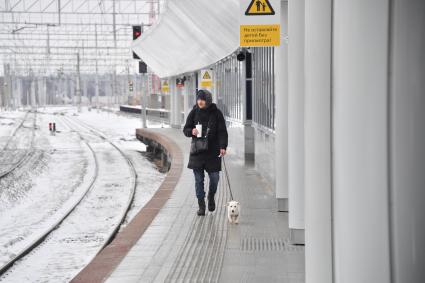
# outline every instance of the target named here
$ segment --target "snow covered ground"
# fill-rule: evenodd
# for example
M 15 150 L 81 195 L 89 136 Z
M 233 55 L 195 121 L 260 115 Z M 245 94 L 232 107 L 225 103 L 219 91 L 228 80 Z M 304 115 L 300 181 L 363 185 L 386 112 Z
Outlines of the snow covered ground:
M 146 146 L 135 138 L 135 129 L 141 127 L 142 123 L 140 117 L 133 114 L 121 113 L 118 108 L 107 109 L 107 111 L 92 109 L 90 111 L 85 107 L 82 108 L 82 112 L 80 114 L 75 107 L 52 107 L 42 111 L 46 113 L 52 113 L 59 117 L 63 115 L 74 117 L 95 128 L 103 133 L 120 148 L 124 150 L 135 166 L 138 177 L 137 181 L 138 187 L 144 189 L 137 189 L 133 203 L 132 208 L 128 213 L 126 224 L 130 221 L 144 205 L 153 195 L 162 182 L 165 175 L 159 172 L 151 162 L 145 158 L 140 156 L 146 151 Z M 152 121 L 148 121 L 148 128 L 155 128 L 166 127 L 166 125 Z
M 24 111 L 11 111 L 9 112 L 0 112 L 0 149 L 3 149 L 7 141 L 8 141 L 10 137 L 22 121 L 24 119 L 25 113 Z
M 108 140 L 120 148 L 131 161 L 138 176 L 134 199 L 126 219 L 127 223 L 152 196 L 161 183 L 164 177 L 142 154 L 145 150 L 145 146 L 135 139 L 135 130 L 141 123 L 139 118 L 95 110 L 89 111 L 85 107 L 80 114 L 72 107 L 49 107 L 45 109 L 39 109 L 34 147 L 34 161 L 28 166 L 24 163 L 21 168 L 8 177 L 8 182 L 0 181 L 0 223 L 0 266 L 38 237 L 51 225 L 58 222 L 75 204 L 79 203 L 75 209 L 42 244 L 14 265 L 0 280 L 6 282 L 67 282 L 86 265 L 105 243 L 105 241 L 120 219 L 130 196 L 131 176 L 124 157 L 108 143 L 83 127 L 77 127 L 79 121 L 86 123 L 104 134 Z M 10 136 L 24 116 L 23 112 L 0 112 L 0 122 L 7 125 L 0 130 L 1 137 Z M 48 122 L 55 122 L 58 132 L 55 136 L 49 135 Z M 97 171 L 102 178 L 95 179 Z M 94 186 L 89 187 L 94 180 Z M 97 159 L 97 167 L 94 155 Z
M 4 132 L 8 134 L 3 138 L 0 155 L 0 176 L 2 177 L 12 171 L 19 164 L 25 160 L 23 159 L 29 158 L 29 154 L 31 153 L 34 139 L 34 135 L 36 124 L 36 113 L 26 112 L 23 118 L 12 120 L 7 118 L 0 120 L 5 128 Z

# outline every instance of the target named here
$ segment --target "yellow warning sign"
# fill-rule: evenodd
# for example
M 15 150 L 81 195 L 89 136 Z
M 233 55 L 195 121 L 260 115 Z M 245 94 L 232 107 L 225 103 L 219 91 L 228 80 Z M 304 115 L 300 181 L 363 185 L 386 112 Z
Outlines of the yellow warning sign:
M 252 0 L 249 5 L 245 12 L 245 15 L 249 16 L 262 15 L 275 15 L 275 12 L 268 0 Z
M 201 70 L 201 79 L 200 86 L 204 88 L 211 88 L 212 86 L 212 76 L 211 71 L 206 69 L 207 70 Z
M 167 81 L 163 81 L 165 82 L 162 82 L 161 89 L 162 92 L 167 93 L 169 92 L 169 85 Z
M 211 77 L 208 71 L 205 71 L 203 76 L 202 77 L 203 80 L 211 80 Z
M 201 81 L 200 85 L 202 86 L 200 87 L 208 88 L 212 87 L 212 81 Z
M 280 46 L 280 25 L 244 25 L 246 26 L 240 25 L 240 46 L 247 47 L 270 46 Z
M 280 14 L 281 14 L 281 0 L 240 0 L 240 46 L 245 47 L 256 47 L 279 46 L 281 38 L 280 32 L 281 20 Z

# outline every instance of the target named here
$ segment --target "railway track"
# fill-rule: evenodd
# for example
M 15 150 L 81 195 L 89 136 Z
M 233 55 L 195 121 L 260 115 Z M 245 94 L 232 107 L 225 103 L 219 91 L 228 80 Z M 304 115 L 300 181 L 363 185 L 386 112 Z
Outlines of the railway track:
M 121 214 L 115 224 L 114 228 L 110 231 L 108 236 L 103 240 L 103 244 L 100 246 L 98 251 L 102 250 L 105 246 L 111 242 L 120 228 L 126 217 L 127 213 L 131 207 L 134 198 L 137 181 L 137 174 L 133 165 L 130 160 L 123 151 L 110 141 L 101 133 L 92 128 L 91 127 L 76 120 L 63 117 L 64 123 L 68 125 L 69 128 L 78 134 L 80 138 L 87 146 L 90 150 L 94 159 L 96 168 L 95 169 L 95 173 L 87 189 L 84 193 L 70 208 L 62 217 L 47 229 L 44 232 L 41 236 L 29 243 L 18 253 L 5 264 L 0 267 L 0 278 L 19 260 L 23 258 L 38 247 L 41 246 L 46 239 L 53 231 L 58 230 L 59 232 L 61 225 L 81 204 L 87 198 L 89 193 L 95 186 L 96 182 L 99 178 L 99 160 L 96 152 L 90 144 L 89 139 L 80 131 L 76 130 L 76 128 L 84 129 L 88 132 L 106 142 L 116 149 L 127 162 L 131 176 L 131 187 L 129 197 L 125 204 Z
M 31 111 L 26 111 L 24 116 L 22 120 L 19 124 L 13 131 L 3 148 L 2 150 L 6 150 L 9 145 L 11 140 L 13 139 L 16 134 L 16 133 L 23 125 L 23 124 L 27 118 L 30 112 Z
M 37 112 L 36 110 L 31 113 L 34 113 L 33 121 L 31 129 L 31 135 L 29 147 L 25 149 L 25 153 L 12 163 L 10 167 L 5 170 L 0 172 L 0 179 L 5 177 L 13 172 L 23 164 L 29 157 L 33 151 L 34 142 L 35 136 L 35 132 L 37 120 Z M 4 154 L 10 151 L 11 154 L 13 154 L 14 149 L 9 149 L 11 142 L 16 136 L 19 131 L 24 127 L 24 124 L 28 117 L 31 111 L 27 111 L 21 123 L 18 126 L 13 132 L 11 136 L 6 143 L 2 151 L 2 160 L 5 160 Z
M 56 222 L 52 225 L 39 237 L 33 241 L 32 241 L 23 249 L 13 257 L 7 262 L 0 267 L 0 276 L 4 274 L 13 264 L 22 258 L 30 252 L 36 247 L 53 231 L 63 222 L 66 218 L 78 205 L 87 194 L 92 187 L 97 177 L 98 167 L 98 162 L 95 153 L 90 145 L 86 141 L 85 143 L 90 150 L 94 159 L 96 168 L 95 169 L 95 175 L 91 181 L 90 184 L 85 192 L 71 208 Z
M 112 142 L 102 133 L 96 130 L 92 127 L 83 122 L 73 118 L 71 122 L 78 124 L 100 138 L 107 142 L 117 150 L 121 154 L 128 164 L 131 169 L 132 174 L 133 178 L 132 183 L 132 191 L 125 210 L 121 216 L 119 225 L 115 229 L 106 242 L 102 247 L 102 249 L 111 242 L 119 230 L 120 226 L 124 223 L 127 214 L 130 209 L 133 202 L 137 185 L 137 173 L 135 168 L 132 162 L 122 150 Z

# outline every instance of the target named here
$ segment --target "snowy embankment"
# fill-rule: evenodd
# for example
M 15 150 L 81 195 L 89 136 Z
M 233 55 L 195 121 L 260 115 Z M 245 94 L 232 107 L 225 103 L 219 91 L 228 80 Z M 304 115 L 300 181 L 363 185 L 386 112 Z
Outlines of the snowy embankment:
M 63 119 L 72 119 L 83 122 L 94 127 L 121 149 L 134 165 L 138 178 L 132 209 L 128 212 L 127 221 L 152 197 L 164 177 L 142 154 L 146 147 L 134 138 L 134 129 L 140 126 L 140 119 L 116 115 L 112 113 L 82 110 L 78 115 L 73 107 L 59 107 L 42 109 L 37 122 L 38 127 L 34 149 L 42 153 L 37 166 L 28 168 L 5 189 L 10 192 L 12 185 L 20 198 L 9 198 L 0 205 L 0 215 L 0 224 L 2 228 L 0 235 L 0 262 L 5 261 L 38 236 L 50 225 L 59 219 L 87 190 L 96 173 L 95 161 L 90 150 L 76 132 L 82 132 L 97 155 L 99 166 L 99 175 L 103 175 L 90 190 L 77 207 L 65 220 L 39 247 L 17 263 L 0 280 L 17 281 L 40 280 L 44 282 L 59 282 L 68 280 L 87 264 L 103 245 L 106 238 L 118 221 L 117 214 L 124 209 L 128 196 L 131 178 L 124 164 L 126 159 L 104 141 L 81 129 L 71 128 Z M 58 133 L 54 136 L 50 135 L 47 126 L 49 122 L 56 122 Z

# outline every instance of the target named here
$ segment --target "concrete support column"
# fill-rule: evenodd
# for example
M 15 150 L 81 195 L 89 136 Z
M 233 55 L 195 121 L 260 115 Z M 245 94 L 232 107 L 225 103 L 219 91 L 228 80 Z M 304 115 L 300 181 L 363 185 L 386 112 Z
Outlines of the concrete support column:
M 331 172 L 332 168 L 331 159 L 331 72 L 332 16 L 332 0 L 317 1 L 313 0 L 305 0 L 305 117 L 305 226 L 305 236 L 306 248 L 305 252 L 306 278 L 306 283 L 331 283 L 333 279 L 332 260 L 332 187 Z
M 216 85 L 217 84 L 215 70 L 210 70 L 210 71 L 212 78 L 213 82 L 211 88 L 209 88 L 209 89 L 212 94 L 213 103 L 217 103 L 218 101 L 218 97 L 216 91 L 217 88 Z
M 388 112 L 389 36 L 389 0 L 370 1 L 366 0 L 348 1 L 334 0 L 333 13 L 333 118 L 333 180 L 334 252 L 334 276 L 336 283 L 381 282 L 391 282 L 389 222 L 388 157 Z
M 147 75 L 148 74 L 145 73 L 141 74 L 141 80 L 142 84 L 141 91 L 141 112 L 142 126 L 143 128 L 147 128 L 147 94 L 148 90 L 147 83 Z
M 190 110 L 189 105 L 189 99 L 188 101 L 189 93 L 190 89 L 191 91 L 191 86 L 189 85 L 193 84 L 193 82 L 188 80 L 185 81 L 185 86 L 181 89 L 183 96 L 183 106 L 184 116 L 184 120 L 185 122 Z
M 196 74 L 193 74 L 193 72 L 190 76 L 190 88 L 188 91 L 188 107 L 189 107 L 188 111 L 190 112 L 195 104 L 196 102 L 196 87 L 197 89 L 196 80 L 197 82 Z
M 424 205 L 425 201 L 425 129 L 424 125 L 425 117 L 425 58 L 424 54 L 425 38 L 425 2 L 421 0 L 394 0 L 392 8 L 391 45 L 390 78 L 391 82 L 389 87 L 390 99 L 389 105 L 390 117 L 390 177 L 390 191 L 391 213 L 390 217 L 392 260 L 391 265 L 393 283 L 414 282 L 423 282 L 425 278 L 425 229 L 423 222 L 425 215 Z
M 170 80 L 170 90 L 171 100 L 170 123 L 171 127 L 176 128 L 180 128 L 181 126 L 180 115 L 180 106 L 179 102 L 180 96 L 180 92 L 179 88 L 176 87 L 176 77 L 172 77 Z
M 289 182 L 289 226 L 291 234 L 291 242 L 298 244 L 304 244 L 304 82 L 305 84 L 304 75 L 304 0 L 297 1 L 289 1 L 288 10 L 288 28 L 289 36 L 288 59 L 288 158 L 288 164 L 289 168 L 288 172 Z
M 174 105 L 174 98 L 175 84 L 175 80 L 172 76 L 170 79 L 169 77 L 169 88 L 170 104 L 169 121 L 170 126 L 172 126 L 174 123 L 174 110 L 175 106 Z
M 252 124 L 252 117 L 248 117 L 248 110 L 252 113 L 252 109 L 247 109 L 252 107 L 252 56 L 247 50 L 245 60 L 241 62 L 241 66 L 240 89 L 240 94 L 242 98 L 242 114 L 244 138 L 244 154 L 245 162 L 253 162 L 255 159 L 255 130 Z M 248 99 L 251 100 L 251 104 L 248 104 Z
M 275 134 L 276 170 L 275 174 L 276 178 L 276 196 L 278 203 L 278 211 L 288 211 L 288 137 L 288 43 L 287 39 L 288 35 L 288 1 L 281 1 L 281 41 L 279 47 L 275 47 L 275 85 L 276 121 Z
M 181 128 L 182 121 L 181 116 L 182 109 L 181 108 L 181 100 L 185 98 L 183 96 L 185 87 L 176 87 L 175 96 L 175 110 L 176 108 L 175 115 L 175 125 L 173 125 L 177 128 Z

